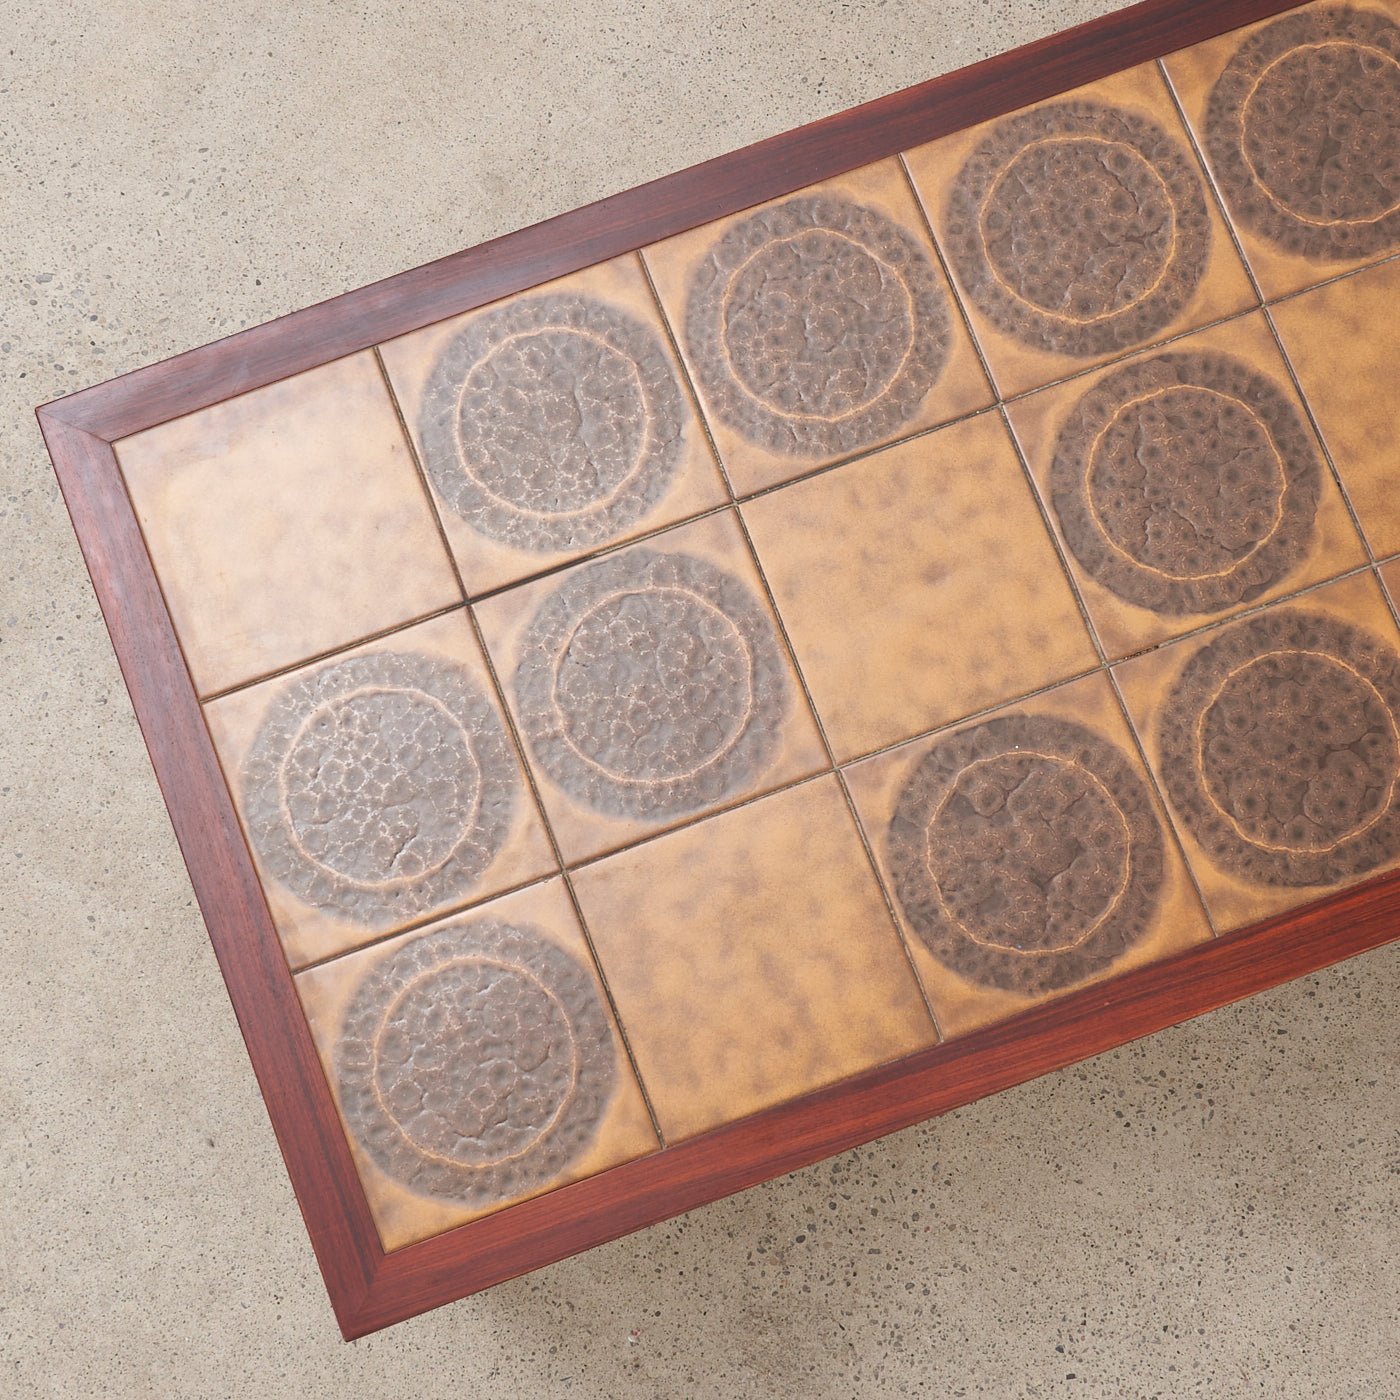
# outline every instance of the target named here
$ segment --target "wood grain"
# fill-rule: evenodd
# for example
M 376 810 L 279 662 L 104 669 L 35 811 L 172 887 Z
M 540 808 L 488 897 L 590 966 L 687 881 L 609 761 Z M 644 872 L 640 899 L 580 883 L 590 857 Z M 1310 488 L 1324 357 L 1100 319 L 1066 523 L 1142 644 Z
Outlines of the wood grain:
M 1292 7 L 1277 0 L 1149 0 L 1132 8 L 670 176 L 46 405 L 39 419 L 342 1331 L 356 1337 L 484 1287 L 1400 937 L 1400 873 L 1046 1004 L 1009 1020 L 388 1255 L 383 1253 L 110 444 L 135 432 L 466 310 Z

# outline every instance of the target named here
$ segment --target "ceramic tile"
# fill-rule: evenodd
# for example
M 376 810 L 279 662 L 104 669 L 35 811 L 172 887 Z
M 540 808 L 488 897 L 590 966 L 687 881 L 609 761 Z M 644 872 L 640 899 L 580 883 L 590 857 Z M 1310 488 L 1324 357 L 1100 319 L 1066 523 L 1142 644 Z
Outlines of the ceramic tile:
M 509 590 L 477 604 L 477 616 L 516 721 L 548 818 L 566 861 L 582 860 L 722 805 L 784 784 L 830 765 L 735 516 L 725 511 L 545 579 Z
M 728 496 L 637 256 L 632 254 L 541 286 L 531 292 L 388 342 L 380 351 L 436 501 L 443 525 L 469 595 L 479 594 L 728 501 Z
M 290 964 L 300 967 L 558 869 L 468 617 L 460 609 L 343 655 L 207 703 L 206 717 Z
M 1001 394 L 1016 394 L 1256 304 L 1256 296 L 1211 195 L 1157 66 L 1149 63 L 910 151 L 906 160 Z
M 1400 24 L 1400 4 L 1355 0 L 1347 5 L 1316 3 L 1171 55 L 1163 62 L 1224 200 L 1249 262 L 1267 298 L 1274 298 L 1400 250 Z
M 116 442 L 115 451 L 199 694 L 210 695 L 457 603 L 461 597 L 373 354 L 367 352 L 334 362 Z
M 1000 415 L 986 413 L 758 498 L 742 506 L 755 548 L 832 748 L 840 762 L 1094 667 L 1098 659 Z
M 1367 539 L 1379 558 L 1400 550 L 1400 492 L 1396 488 L 1400 415 L 1392 385 L 1400 358 L 1400 262 L 1393 262 L 1355 274 L 1285 301 L 1271 311 L 1282 342 Z
M 1105 673 L 1099 672 L 933 737 L 870 758 L 843 770 L 942 1034 L 958 1035 L 1085 983 L 1145 964 L 1211 937 L 1211 930 Z
M 644 249 L 644 256 L 690 372 L 735 493 L 744 495 L 991 404 L 992 395 L 898 161 L 886 160 Z
M 1125 701 L 1158 778 L 1217 930 L 1232 930 L 1392 868 L 1400 857 L 1400 804 L 1395 800 L 1400 751 L 1400 639 L 1374 575 L 1368 570 L 1193 638 L 1186 639 L 1115 667 Z
M 659 1142 L 563 882 L 555 880 L 298 974 L 296 985 L 342 1119 L 383 1247 L 392 1250 L 659 1149 Z
M 1400 610 L 1400 559 L 1395 559 L 1382 566 L 1379 571 L 1390 598 L 1396 608 Z
M 1097 374 L 1070 380 L 1014 402 L 1007 410 L 1102 644 L 1111 659 L 1141 650 L 1235 612 L 1365 564 L 1366 552 L 1321 451 L 1262 311 L 1183 338 Z
M 921 1049 L 936 1035 L 838 784 L 828 775 L 577 870 L 573 880 L 585 920 L 666 1141 L 682 1139 Z

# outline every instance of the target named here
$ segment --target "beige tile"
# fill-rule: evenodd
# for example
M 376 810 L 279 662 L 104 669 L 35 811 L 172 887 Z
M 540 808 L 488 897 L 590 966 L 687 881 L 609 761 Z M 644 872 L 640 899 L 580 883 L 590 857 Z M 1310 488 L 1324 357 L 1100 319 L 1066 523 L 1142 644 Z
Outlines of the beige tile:
M 1002 395 L 1015 394 L 1254 305 L 1256 296 L 1213 201 L 1160 72 L 1149 63 L 913 150 L 905 158 Z
M 1400 4 L 1355 0 L 1348 4 L 1314 4 L 1173 54 L 1164 61 L 1167 72 L 1214 175 L 1251 266 L 1267 298 L 1280 296 L 1400 249 L 1400 26 Z
M 1008 414 L 1060 538 L 1086 607 L 1109 657 L 1122 657 L 1243 609 L 1365 564 L 1366 552 L 1319 447 L 1262 311 L 1203 331 L 1099 373 L 1062 383 L 1008 404 Z
M 121 440 L 114 447 L 199 694 L 212 694 L 460 602 L 459 591 L 373 354 L 365 351 Z
M 206 703 L 205 714 L 290 964 L 295 967 L 333 955 L 394 930 L 484 898 L 558 869 L 494 693 L 478 643 L 463 609 L 459 609 L 336 658 Z
M 1400 859 L 1400 809 L 1395 792 L 1400 760 L 1400 639 L 1373 574 L 1367 571 L 1194 638 L 1186 639 L 1114 668 L 1129 710 L 1183 839 L 1183 847 L 1219 931 L 1240 927 L 1379 873 Z
M 334 960 L 296 976 L 297 988 L 332 1089 L 383 1246 L 393 1250 L 659 1149 L 659 1143 L 563 882 L 555 880 L 517 892 L 474 911 Z
M 1391 600 L 1396 607 L 1400 609 L 1400 559 L 1395 559 L 1382 566 L 1379 571 Z
M 838 762 L 1094 667 L 1098 659 L 1000 415 L 987 413 L 750 501 L 742 509 L 764 572 Z
M 550 823 L 566 860 L 582 860 L 705 811 L 782 785 L 830 765 L 734 513 L 725 511 L 551 577 L 509 590 L 476 605 L 479 622 L 516 720 Z
M 942 1034 L 952 1036 L 1006 1017 L 1076 986 L 1151 962 L 1211 937 L 1207 921 L 1106 676 L 1099 672 L 960 727 L 857 763 L 843 771 Z
M 436 500 L 444 527 L 469 594 L 479 594 L 725 502 L 728 496 L 636 253 L 540 286 L 530 292 L 383 344 L 380 352 Z
M 745 494 L 991 404 L 992 395 L 898 161 L 888 159 L 644 249 L 645 259 L 686 361 L 735 493 Z
M 671 1143 L 918 1050 L 935 1040 L 933 1028 L 837 782 L 828 775 L 575 871 L 575 890 L 664 1137 Z
M 1282 342 L 1371 547 L 1381 557 L 1400 550 L 1400 412 L 1393 389 L 1400 352 L 1400 262 L 1392 262 L 1306 292 L 1275 307 L 1272 313 Z

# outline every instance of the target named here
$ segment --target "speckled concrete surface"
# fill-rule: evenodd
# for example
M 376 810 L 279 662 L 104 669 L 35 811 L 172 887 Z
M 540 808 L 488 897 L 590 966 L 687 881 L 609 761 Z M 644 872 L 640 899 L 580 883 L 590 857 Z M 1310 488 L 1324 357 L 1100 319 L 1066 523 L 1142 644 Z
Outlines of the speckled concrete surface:
M 220 7 L 122 0 L 104 10 L 44 0 L 7 10 L 0 49 L 0 424 L 0 941 L 0 1394 L 206 1397 L 503 1396 L 677 1397 L 1020 1396 L 1400 1396 L 1400 1019 L 1400 951 L 1389 949 L 349 1346 L 338 1336 L 31 412 L 35 403 L 1113 8 L 1101 0 L 710 4 L 460 5 L 236 0 Z

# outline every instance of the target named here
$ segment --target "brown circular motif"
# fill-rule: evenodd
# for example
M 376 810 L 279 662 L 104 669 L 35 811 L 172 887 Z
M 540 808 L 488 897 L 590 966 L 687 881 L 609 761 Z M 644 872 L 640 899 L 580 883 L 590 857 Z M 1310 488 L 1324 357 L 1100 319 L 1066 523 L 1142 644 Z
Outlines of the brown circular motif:
M 1073 356 L 1097 356 L 1140 343 L 1168 325 L 1191 301 L 1204 274 L 1210 253 L 1211 227 L 1202 183 L 1183 144 L 1149 119 L 1089 100 L 1045 105 L 998 122 L 965 163 L 952 189 L 946 226 L 949 254 L 970 297 L 998 328 L 1036 347 Z
M 1192 832 L 1213 860 L 1234 873 L 1267 885 L 1331 885 L 1367 872 L 1400 853 L 1400 814 L 1395 799 L 1400 767 L 1400 655 L 1365 632 L 1326 615 L 1290 607 L 1232 626 L 1190 658 L 1162 714 L 1159 732 L 1167 791 Z
M 1263 27 L 1240 46 L 1212 89 L 1205 125 L 1207 150 L 1227 201 L 1238 218 L 1289 253 L 1320 261 L 1354 259 L 1400 247 L 1400 27 L 1384 15 L 1342 6 L 1310 6 Z
M 384 929 L 468 894 L 497 853 L 508 830 L 519 780 L 506 735 L 492 708 L 465 669 L 443 659 L 410 653 L 380 653 L 351 658 L 317 669 L 281 690 L 261 725 L 243 769 L 244 819 L 265 871 L 304 901 L 360 925 Z
M 406 943 L 368 975 L 356 992 L 334 1053 L 341 1105 L 349 1130 L 384 1171 L 412 1191 L 482 1205 L 514 1198 L 552 1182 L 589 1147 L 611 1098 L 617 1071 L 611 1029 L 588 970 L 532 927 L 485 919 L 454 923 Z
M 888 850 L 900 903 L 911 926 L 930 952 L 953 971 L 975 982 L 1033 996 L 1068 986 L 1105 969 L 1148 930 L 1157 911 L 1164 868 L 1164 844 L 1160 824 L 1146 784 L 1118 748 L 1081 724 L 1048 716 L 1016 713 L 972 726 L 937 743 L 917 765 L 902 788 L 888 834 Z
M 594 809 L 616 816 L 674 815 L 710 806 L 749 782 L 771 761 L 787 706 L 787 686 L 781 648 L 767 611 L 741 581 L 699 558 L 636 548 L 574 571 L 544 602 L 530 626 L 514 683 L 521 728 L 537 761 L 565 790 Z
M 1256 598 L 1298 566 L 1310 550 L 1322 483 L 1322 465 L 1311 435 L 1286 391 L 1239 360 L 1210 352 L 1169 352 L 1113 370 L 1080 398 L 1060 433 L 1051 470 L 1052 499 L 1066 542 L 1085 571 L 1126 601 L 1168 615 L 1212 613 Z
M 442 352 L 426 389 L 419 424 L 426 470 L 449 508 L 483 534 L 518 548 L 540 551 L 568 550 L 610 541 L 658 502 L 670 487 L 682 457 L 683 397 L 660 337 L 640 321 L 600 300 L 554 294 L 517 299 L 471 322 Z
M 692 278 L 686 316 L 686 343 L 692 365 L 711 407 L 725 422 L 771 452 L 834 455 L 863 448 L 891 434 L 914 415 L 944 367 L 949 347 L 949 303 L 925 246 L 884 215 L 834 195 L 802 196 L 751 216 L 732 227 L 711 250 Z

